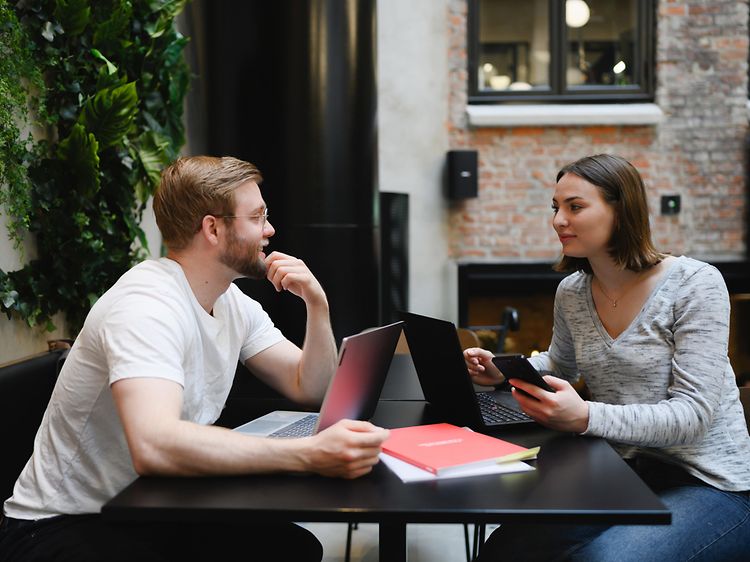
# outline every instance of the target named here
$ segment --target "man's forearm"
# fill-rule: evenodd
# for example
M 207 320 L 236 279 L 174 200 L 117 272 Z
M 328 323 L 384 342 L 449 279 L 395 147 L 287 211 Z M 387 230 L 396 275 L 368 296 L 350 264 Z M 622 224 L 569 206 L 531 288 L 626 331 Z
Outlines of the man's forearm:
M 308 467 L 306 444 L 305 440 L 277 440 L 252 437 L 220 427 L 203 425 L 180 419 L 183 403 L 182 387 L 171 380 L 145 377 L 120 379 L 111 386 L 112 396 L 123 426 L 134 468 L 139 474 L 174 475 L 239 474 L 280 470 L 289 471 L 305 471 Z
M 317 304 L 308 306 L 307 313 L 306 332 L 301 359 L 299 363 L 298 382 L 302 394 L 307 401 L 318 403 L 323 399 L 328 383 L 336 368 L 337 354 L 336 343 L 332 331 L 328 303 L 324 301 Z
M 140 441 L 131 445 L 131 453 L 136 471 L 141 475 L 183 476 L 262 473 L 282 471 L 287 472 L 301 472 L 308 469 L 302 440 L 265 439 L 244 435 L 221 427 L 201 425 L 176 419 L 170 428 L 162 427 L 160 431 L 143 435 Z

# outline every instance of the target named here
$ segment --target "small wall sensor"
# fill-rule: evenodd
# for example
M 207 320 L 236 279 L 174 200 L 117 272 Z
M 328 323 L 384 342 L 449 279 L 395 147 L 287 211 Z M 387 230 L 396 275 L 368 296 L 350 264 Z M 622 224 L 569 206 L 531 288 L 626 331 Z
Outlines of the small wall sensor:
M 680 213 L 681 207 L 681 200 L 680 195 L 663 195 L 661 198 L 661 215 L 676 215 Z

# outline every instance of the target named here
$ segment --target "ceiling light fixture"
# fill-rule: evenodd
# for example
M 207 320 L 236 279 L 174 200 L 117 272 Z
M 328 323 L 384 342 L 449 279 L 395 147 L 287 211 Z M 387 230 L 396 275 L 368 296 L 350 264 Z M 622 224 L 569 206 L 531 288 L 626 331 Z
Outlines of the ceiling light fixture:
M 590 8 L 584 0 L 566 0 L 566 24 L 572 28 L 580 28 L 587 24 L 590 18 Z

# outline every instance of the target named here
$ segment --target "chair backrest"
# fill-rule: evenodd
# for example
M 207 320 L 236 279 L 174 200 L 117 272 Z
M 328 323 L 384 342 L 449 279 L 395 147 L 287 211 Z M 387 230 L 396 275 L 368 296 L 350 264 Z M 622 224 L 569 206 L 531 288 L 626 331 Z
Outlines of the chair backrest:
M 739 388 L 740 400 L 744 409 L 744 413 L 749 432 L 750 432 L 750 387 L 743 386 Z
M 11 495 L 15 481 L 29 458 L 33 449 L 34 438 L 54 387 L 64 351 L 58 350 L 31 356 L 0 366 L 0 443 L 2 443 L 2 462 L 0 462 L 0 503 Z
M 402 331 L 396 346 L 395 353 L 401 355 L 410 354 L 408 343 L 405 336 L 405 333 Z
M 461 346 L 461 349 L 464 350 L 471 347 L 480 347 L 480 340 L 477 334 L 472 330 L 465 328 L 457 328 L 457 332 Z

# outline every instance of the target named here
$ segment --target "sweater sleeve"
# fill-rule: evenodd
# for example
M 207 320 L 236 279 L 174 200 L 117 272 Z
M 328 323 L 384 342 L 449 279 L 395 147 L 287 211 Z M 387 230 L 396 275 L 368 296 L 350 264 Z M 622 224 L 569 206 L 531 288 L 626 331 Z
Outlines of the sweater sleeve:
M 683 280 L 676 292 L 672 310 L 672 336 L 673 348 L 670 379 L 666 391 L 666 398 L 653 404 L 638 403 L 619 405 L 594 402 L 589 403 L 589 426 L 585 434 L 600 436 L 617 442 L 650 447 L 663 447 L 692 444 L 704 437 L 710 426 L 721 399 L 722 382 L 728 366 L 727 352 L 729 323 L 729 301 L 727 289 L 720 273 L 713 266 L 705 265 Z

